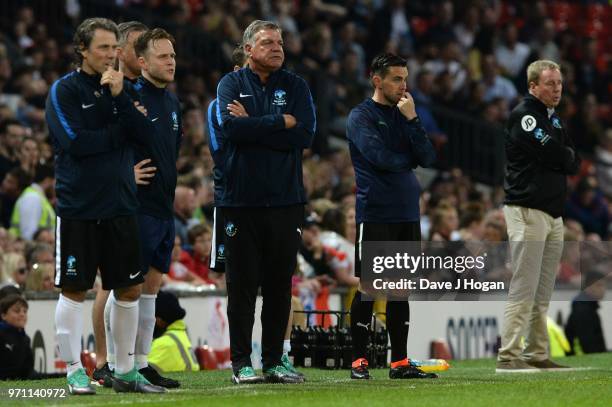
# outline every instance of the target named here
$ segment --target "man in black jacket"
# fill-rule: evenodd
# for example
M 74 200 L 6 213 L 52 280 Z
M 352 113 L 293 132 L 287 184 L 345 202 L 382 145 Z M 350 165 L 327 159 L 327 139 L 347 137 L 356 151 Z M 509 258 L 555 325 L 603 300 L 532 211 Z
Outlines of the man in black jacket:
M 512 259 L 513 276 L 510 285 L 501 338 L 501 346 L 498 355 L 496 372 L 501 373 L 564 368 L 550 360 L 548 351 L 547 312 L 563 247 L 563 221 L 561 217 L 566 197 L 566 177 L 578 171 L 579 160 L 572 142 L 554 109 L 561 99 L 562 79 L 559 66 L 552 61 L 540 60 L 530 64 L 527 70 L 529 94 L 511 113 L 506 132 L 506 146 L 507 162 L 504 188 L 506 193 L 504 212 L 507 225 Z M 527 331 L 524 350 L 522 344 L 523 331 Z
M 244 31 L 243 42 L 249 66 L 226 75 L 218 85 L 216 115 L 226 139 L 225 149 L 226 159 L 221 209 L 225 224 L 226 272 L 231 355 L 234 383 L 251 383 L 261 381 L 251 367 L 251 340 L 257 290 L 261 284 L 263 297 L 262 322 L 262 359 L 265 378 L 271 382 L 296 383 L 304 379 L 288 371 L 281 363 L 283 339 L 291 304 L 291 277 L 295 268 L 306 199 L 302 176 L 302 151 L 312 143 L 315 125 L 315 113 L 309 89 L 304 80 L 296 75 L 283 69 L 284 53 L 280 28 L 275 23 L 256 20 Z
M 92 287 L 99 267 L 104 289 L 113 290 L 112 306 L 110 319 L 116 356 L 116 366 L 113 386 L 116 391 L 161 392 L 166 390 L 150 384 L 134 367 L 134 347 L 138 323 L 138 304 L 143 276 L 139 259 L 140 250 L 136 214 L 138 203 L 133 169 L 134 157 L 127 136 L 139 134 L 133 130 L 145 118 L 123 88 L 123 74 L 113 69 L 115 62 L 118 33 L 117 27 L 112 21 L 101 18 L 90 18 L 80 24 L 75 33 L 74 44 L 80 68 L 59 79 L 52 85 L 46 104 L 46 117 L 56 156 L 57 223 L 56 228 L 56 286 L 62 289 L 55 315 L 57 338 L 61 358 L 67 363 L 68 388 L 72 394 L 96 394 L 80 361 L 82 329 L 82 309 L 86 291 Z

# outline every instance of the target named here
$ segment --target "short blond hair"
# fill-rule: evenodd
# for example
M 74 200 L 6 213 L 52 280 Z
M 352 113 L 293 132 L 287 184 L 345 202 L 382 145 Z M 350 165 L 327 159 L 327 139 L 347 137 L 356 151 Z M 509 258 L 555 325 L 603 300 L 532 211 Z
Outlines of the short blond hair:
M 541 75 L 544 70 L 551 69 L 560 70 L 559 64 L 549 60 L 538 60 L 533 62 L 528 66 L 527 71 L 527 82 L 528 86 L 532 81 L 537 84 Z

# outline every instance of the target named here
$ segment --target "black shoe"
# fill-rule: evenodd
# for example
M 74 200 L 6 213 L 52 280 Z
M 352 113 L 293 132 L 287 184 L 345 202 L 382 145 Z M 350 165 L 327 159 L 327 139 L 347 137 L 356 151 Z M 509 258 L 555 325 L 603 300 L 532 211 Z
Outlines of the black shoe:
M 134 368 L 134 370 L 122 377 L 118 377 L 117 373 L 113 377 L 112 386 L 116 393 L 117 392 L 154 393 L 166 393 L 167 391 L 165 388 L 158 386 L 152 384 Z
M 176 380 L 172 379 L 161 376 L 152 366 L 147 366 L 139 370 L 139 373 L 143 375 L 150 383 L 154 385 L 159 386 L 166 388 L 178 388 L 181 384 Z
M 368 368 L 368 362 L 365 358 L 361 358 L 354 361 L 351 370 L 351 376 L 350 374 L 351 379 L 361 379 L 366 380 L 371 379 Z
M 427 373 L 416 367 L 409 365 L 404 366 L 400 366 L 396 368 L 391 368 L 389 371 L 389 379 L 418 379 L 437 378 L 438 376 L 433 373 Z
M 113 371 L 109 367 L 108 361 L 101 368 L 97 368 L 93 371 L 92 378 L 95 381 L 106 388 L 112 388 L 112 383 Z
M 303 383 L 305 379 L 287 370 L 282 364 L 263 370 L 265 381 L 268 383 L 281 383 L 288 384 Z

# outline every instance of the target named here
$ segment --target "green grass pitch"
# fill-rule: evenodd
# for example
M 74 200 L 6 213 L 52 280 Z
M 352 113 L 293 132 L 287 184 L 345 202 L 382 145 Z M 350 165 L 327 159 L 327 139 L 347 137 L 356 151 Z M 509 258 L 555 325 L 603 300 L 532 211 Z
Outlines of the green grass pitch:
M 186 405 L 215 407 L 229 405 L 248 407 L 286 405 L 291 407 L 324 405 L 329 406 L 445 406 L 590 406 L 612 406 L 612 353 L 559 359 L 558 362 L 584 369 L 567 372 L 543 372 L 524 374 L 494 374 L 494 360 L 451 361 L 451 370 L 440 373 L 440 378 L 433 380 L 389 380 L 386 369 L 371 370 L 375 380 L 365 381 L 350 380 L 348 370 L 332 370 L 303 369 L 308 382 L 298 385 L 265 384 L 236 386 L 231 384 L 229 371 L 206 371 L 194 373 L 182 373 L 168 375 L 181 381 L 181 388 L 162 395 L 116 394 L 111 390 L 99 387 L 96 396 L 67 396 L 63 398 L 9 398 L 7 390 L 18 388 L 65 388 L 65 379 L 57 379 L 41 381 L 0 382 L 0 406 L 19 405 L 61 405 L 112 406 L 140 404 L 150 406 Z

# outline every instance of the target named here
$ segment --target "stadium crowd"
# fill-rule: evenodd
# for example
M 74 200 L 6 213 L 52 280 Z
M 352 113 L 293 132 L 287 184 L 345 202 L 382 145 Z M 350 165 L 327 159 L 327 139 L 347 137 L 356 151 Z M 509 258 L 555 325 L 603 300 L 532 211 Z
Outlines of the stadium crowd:
M 584 160 L 580 174 L 571 180 L 565 216 L 566 241 L 607 241 L 611 235 L 612 191 L 612 160 L 610 26 L 603 24 L 612 14 L 607 2 L 417 1 L 303 1 L 273 0 L 249 1 L 155 0 L 123 0 L 109 6 L 108 2 L 65 0 L 59 10 L 43 1 L 3 3 L 0 36 L 0 239 L 1 264 L 0 285 L 14 284 L 25 290 L 53 291 L 54 231 L 48 227 L 54 201 L 53 151 L 45 122 L 44 107 L 51 83 L 70 70 L 74 52 L 70 38 L 79 21 L 92 15 L 109 17 L 116 21 L 137 19 L 150 25 L 164 27 L 177 38 L 177 82 L 173 86 L 181 100 L 184 138 L 177 166 L 180 174 L 174 205 L 176 236 L 170 273 L 165 283 L 184 288 L 194 286 L 223 288 L 224 281 L 208 271 L 213 203 L 212 159 L 209 153 L 206 108 L 215 95 L 217 82 L 231 67 L 231 53 L 241 38 L 242 30 L 255 18 L 271 19 L 282 26 L 287 67 L 307 79 L 317 108 L 316 140 L 304 159 L 304 182 L 310 203 L 293 289 L 305 301 L 335 285 L 354 287 L 355 181 L 348 151 L 343 140 L 347 113 L 371 92 L 367 69 L 371 57 L 384 49 L 409 59 L 409 89 L 417 103 L 417 112 L 442 157 L 421 196 L 423 238 L 435 241 L 479 240 L 501 242 L 508 238 L 500 207 L 504 196 L 502 186 L 477 184 L 459 168 L 449 168 L 444 161 L 444 148 L 454 129 L 440 126 L 436 107 L 448 108 L 465 118 L 491 123 L 503 138 L 502 126 L 512 108 L 526 91 L 525 68 L 532 60 L 545 58 L 561 62 L 565 93 L 558 111 Z M 563 282 L 576 281 L 576 256 L 566 252 L 560 270 Z

